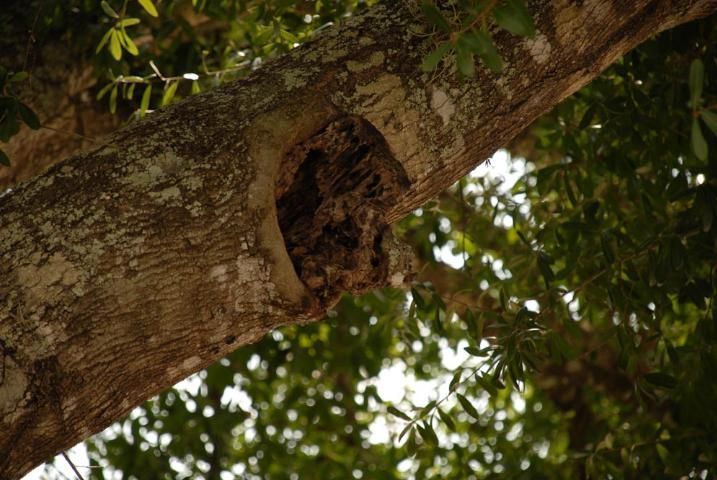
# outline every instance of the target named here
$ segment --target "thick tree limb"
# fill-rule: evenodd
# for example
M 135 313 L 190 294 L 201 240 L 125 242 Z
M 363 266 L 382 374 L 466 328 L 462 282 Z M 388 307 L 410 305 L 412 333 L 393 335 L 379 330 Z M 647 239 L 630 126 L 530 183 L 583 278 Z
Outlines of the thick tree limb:
M 106 427 L 143 400 L 280 325 L 319 319 L 341 288 L 359 292 L 400 279 L 400 258 L 386 227 L 458 179 L 548 109 L 585 84 L 619 56 L 654 33 L 717 10 L 717 0 L 556 0 L 531 3 L 539 34 L 529 41 L 501 34 L 496 37 L 508 67 L 499 77 L 481 69 L 477 81 L 458 83 L 451 71 L 435 77 L 419 73 L 419 64 L 434 42 L 416 16 L 398 2 L 388 1 L 239 82 L 187 100 L 117 132 L 106 146 L 72 158 L 0 200 L 0 478 L 16 478 L 53 454 Z M 278 217 L 293 257 L 287 254 Z

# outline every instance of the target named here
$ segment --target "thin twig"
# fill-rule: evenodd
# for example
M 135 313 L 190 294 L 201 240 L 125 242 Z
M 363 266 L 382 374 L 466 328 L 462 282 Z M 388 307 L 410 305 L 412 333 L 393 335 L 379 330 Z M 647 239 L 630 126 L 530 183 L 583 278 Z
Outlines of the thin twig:
M 22 70 L 27 72 L 27 67 L 31 51 L 34 44 L 36 40 L 35 37 L 35 29 L 39 18 L 41 14 L 44 3 L 40 3 L 39 5 L 31 28 L 26 46 Z
M 59 129 L 45 125 L 42 125 L 41 128 L 46 129 L 67 135 L 69 136 L 73 136 L 87 140 L 98 145 L 102 145 L 104 143 L 95 139 L 75 132 L 71 132 Z
M 73 471 L 79 480 L 84 480 L 84 478 L 77 469 L 74 464 L 66 453 L 64 451 L 61 453 L 63 457 L 70 466 Z

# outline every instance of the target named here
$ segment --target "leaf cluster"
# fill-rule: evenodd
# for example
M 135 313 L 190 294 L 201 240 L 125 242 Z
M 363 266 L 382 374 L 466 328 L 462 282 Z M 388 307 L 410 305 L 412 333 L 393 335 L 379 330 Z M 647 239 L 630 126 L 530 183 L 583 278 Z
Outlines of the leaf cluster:
M 433 71 L 449 54 L 453 52 L 459 77 L 468 78 L 475 76 L 475 56 L 479 57 L 492 72 L 499 73 L 503 67 L 503 61 L 491 37 L 491 27 L 494 25 L 515 35 L 531 38 L 535 33 L 534 22 L 523 0 L 461 0 L 451 5 L 452 9 L 440 9 L 432 0 L 425 0 L 422 4 L 422 12 L 426 19 L 436 30 L 436 48 L 423 58 L 422 69 L 427 72 Z

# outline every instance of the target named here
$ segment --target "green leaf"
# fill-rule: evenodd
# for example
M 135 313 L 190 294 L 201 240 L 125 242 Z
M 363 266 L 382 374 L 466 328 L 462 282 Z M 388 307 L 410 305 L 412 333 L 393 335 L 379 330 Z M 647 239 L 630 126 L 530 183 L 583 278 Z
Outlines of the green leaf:
M 483 315 L 479 312 L 477 320 L 472 310 L 468 309 L 467 308 L 464 318 L 468 328 L 468 330 L 471 335 L 476 342 L 479 343 L 483 335 L 484 320 Z
M 29 76 L 28 72 L 24 71 L 20 71 L 13 74 L 8 80 L 10 82 L 21 82 L 27 79 Z
M 671 375 L 660 372 L 654 372 L 645 375 L 644 377 L 646 381 L 656 386 L 661 387 L 667 389 L 674 389 L 678 384 L 676 379 Z
M 406 414 L 402 412 L 398 409 L 397 408 L 392 406 L 387 406 L 387 411 L 391 414 L 397 417 L 407 421 L 411 421 L 412 419 Z
M 101 100 L 110 90 L 115 84 L 116 83 L 112 82 L 103 87 L 98 93 L 96 97 L 96 100 Z
M 703 121 L 712 132 L 715 135 L 717 135 L 717 113 L 707 110 L 703 110 L 700 115 Z
M 415 288 L 411 288 L 411 293 L 413 300 L 419 309 L 423 309 L 427 306 L 426 305 L 425 301 L 419 292 Z
M 178 81 L 168 82 L 166 87 L 161 101 L 160 106 L 165 106 L 169 104 L 173 99 L 177 89 L 179 83 Z
M 115 84 L 110 93 L 109 106 L 110 111 L 112 114 L 116 113 L 117 101 L 118 90 L 118 86 L 119 85 Z
M 564 186 L 569 200 L 572 206 L 576 206 L 578 202 L 573 189 L 568 175 L 562 175 L 563 179 Z
M 668 449 L 663 445 L 659 443 L 655 445 L 655 449 L 660 459 L 663 463 L 665 466 L 669 466 L 671 464 L 670 459 L 670 453 Z
M 441 60 L 446 54 L 450 50 L 451 46 L 449 42 L 442 42 L 438 47 L 426 56 L 423 60 L 421 67 L 424 72 L 429 72 L 435 70 L 437 66 Z
M 135 83 L 131 83 L 128 88 L 126 93 L 125 98 L 130 100 L 133 99 L 134 95 L 135 88 L 137 84 Z
M 432 24 L 436 26 L 440 29 L 448 33 L 452 31 L 449 23 L 445 18 L 440 11 L 432 2 L 428 1 L 424 1 L 421 8 L 424 14 Z
M 487 391 L 491 397 L 495 397 L 498 393 L 496 386 L 492 382 L 488 380 L 476 373 L 475 378 L 477 383 Z
M 461 394 L 456 394 L 459 402 L 466 413 L 478 421 L 480 419 L 480 415 L 470 401 Z
M 455 423 L 449 414 L 443 411 L 439 408 L 435 410 L 437 411 L 439 417 L 447 427 L 450 431 L 455 431 L 456 429 Z
M 103 36 L 101 40 L 96 49 L 95 53 L 99 53 L 102 49 L 108 42 L 114 30 L 114 28 L 110 28 Z
M 689 77 L 689 85 L 691 101 L 691 105 L 693 109 L 697 108 L 700 102 L 702 95 L 704 79 L 704 65 L 701 59 L 695 59 L 691 62 Z
M 458 41 L 465 46 L 471 51 L 479 56 L 483 62 L 487 65 L 489 69 L 496 73 L 501 71 L 503 67 L 503 62 L 491 38 L 486 32 L 472 30 L 462 34 Z
M 412 324 L 413 323 L 415 322 L 416 314 L 416 304 L 414 300 L 410 304 L 408 312 L 407 317 L 408 322 Z
M 501 381 L 499 377 L 500 369 L 497 369 L 493 376 L 491 380 L 491 384 L 496 388 L 500 390 L 502 390 L 506 388 L 502 381 Z
M 521 387 L 519 382 L 524 382 L 524 371 L 522 362 L 520 359 L 519 355 L 515 355 L 512 361 L 508 365 L 511 381 L 513 385 L 517 391 L 521 391 Z
M 125 18 L 119 22 L 119 26 L 122 27 L 126 27 L 135 25 L 140 23 L 140 20 L 137 18 Z
M 459 40 L 456 46 L 456 58 L 458 70 L 462 76 L 470 78 L 474 76 L 475 70 L 474 56 L 470 48 L 463 42 Z
M 539 252 L 537 259 L 537 264 L 542 275 L 545 283 L 546 289 L 550 288 L 550 283 L 554 280 L 555 276 L 550 265 L 553 263 L 552 258 L 543 252 Z
M 427 404 L 423 407 L 422 407 L 418 413 L 418 417 L 422 418 L 424 417 L 433 410 L 437 403 L 437 401 L 436 400 L 432 400 Z
M 695 118 L 692 124 L 691 139 L 692 147 L 693 151 L 698 159 L 702 161 L 706 161 L 708 154 L 708 146 L 703 135 L 701 128 L 697 119 Z
M 19 129 L 19 125 L 16 119 L 14 114 L 5 118 L 0 124 L 0 141 L 4 142 L 8 142 L 12 136 L 13 136 L 17 133 Z
M 140 4 L 144 9 L 148 13 L 153 17 L 157 17 L 158 13 L 154 4 L 151 0 L 138 0 Z
M 31 129 L 36 130 L 40 128 L 41 124 L 36 114 L 32 109 L 22 102 L 18 102 L 18 112 L 23 121 L 28 125 Z
M 584 113 L 578 126 L 578 130 L 583 130 L 591 125 L 591 123 L 596 113 L 596 109 L 595 105 L 591 105 Z
M 503 311 L 507 311 L 508 307 L 508 304 L 509 296 L 506 290 L 505 289 L 505 285 L 502 285 L 499 291 L 499 300 Z
M 5 154 L 3 150 L 0 149 L 0 164 L 8 167 L 10 166 L 10 162 L 9 157 Z
M 121 18 L 119 16 L 106 1 L 103 0 L 100 5 L 105 14 L 113 18 L 117 19 Z
M 144 117 L 149 107 L 150 103 L 152 88 L 152 84 L 148 84 L 144 91 L 141 99 L 140 110 L 140 117 Z
M 424 423 L 421 425 L 417 425 L 417 429 L 421 437 L 428 443 L 432 445 L 438 445 L 438 439 L 436 434 L 432 427 L 429 423 Z
M 411 428 L 409 436 L 405 446 L 408 454 L 411 456 L 415 455 L 417 451 L 417 444 L 415 436 L 415 432 L 416 430 L 415 428 Z
M 6 97 L 0 97 L 0 105 L 5 104 L 4 110 L 5 110 L 4 114 L 0 115 L 0 141 L 4 142 L 8 142 L 10 138 L 16 134 L 20 128 L 16 118 L 17 110 L 18 109 L 17 100 L 13 97 L 4 96 Z
M 112 29 L 110 37 L 110 41 L 109 48 L 111 54 L 114 59 L 118 61 L 120 60 L 122 55 L 121 51 L 120 34 L 116 29 Z
M 504 4 L 495 6 L 492 11 L 497 24 L 502 28 L 515 35 L 532 37 L 535 33 L 535 26 L 531 16 L 522 0 L 507 0 Z
M 453 391 L 457 384 L 460 382 L 461 378 L 462 371 L 459 369 L 459 370 L 455 372 L 449 384 L 449 391 Z
M 467 346 L 469 347 L 464 347 L 464 350 L 468 353 L 473 356 L 481 357 L 485 357 L 487 354 L 491 349 L 491 347 L 488 347 L 480 349 L 476 347 L 472 346 Z
M 440 309 L 437 305 L 434 314 L 434 320 L 433 324 L 436 331 L 438 333 L 442 336 L 445 336 L 446 332 L 442 320 L 441 322 Z
M 191 85 L 191 94 L 193 95 L 197 94 L 201 92 L 201 89 L 198 81 L 193 81 Z
M 410 431 L 412 432 L 412 429 L 414 424 L 412 423 L 408 423 L 400 433 L 398 437 L 398 441 L 400 442 L 405 435 Z
M 293 33 L 285 29 L 281 28 L 280 27 L 279 33 L 279 37 L 283 40 L 290 45 L 292 45 L 299 42 L 299 38 Z
M 132 39 L 127 34 L 122 28 L 118 34 L 123 47 L 128 51 L 131 55 L 136 56 L 139 54 L 138 50 Z

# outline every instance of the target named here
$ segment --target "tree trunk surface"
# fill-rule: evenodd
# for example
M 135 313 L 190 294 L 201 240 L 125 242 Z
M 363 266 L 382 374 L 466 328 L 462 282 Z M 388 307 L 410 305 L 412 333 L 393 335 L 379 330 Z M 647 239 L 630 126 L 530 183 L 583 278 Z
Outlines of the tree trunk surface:
M 48 458 L 112 424 L 144 400 L 281 325 L 318 320 L 342 292 L 361 293 L 380 286 L 401 283 L 406 261 L 403 250 L 391 239 L 390 225 L 453 183 L 564 98 L 583 86 L 621 55 L 657 32 L 717 11 L 717 0 L 559 0 L 530 2 L 538 33 L 531 40 L 500 33 L 494 37 L 507 66 L 500 75 L 479 67 L 476 80 L 459 82 L 449 61 L 437 75 L 420 73 L 420 63 L 437 41 L 418 13 L 401 2 L 386 1 L 255 72 L 248 78 L 173 105 L 115 133 L 104 146 L 71 158 L 0 198 L 0 479 L 16 479 Z

